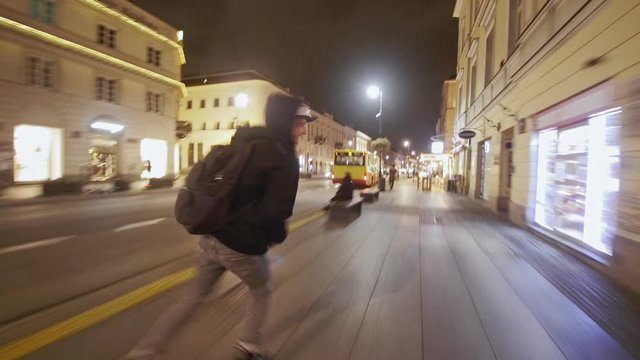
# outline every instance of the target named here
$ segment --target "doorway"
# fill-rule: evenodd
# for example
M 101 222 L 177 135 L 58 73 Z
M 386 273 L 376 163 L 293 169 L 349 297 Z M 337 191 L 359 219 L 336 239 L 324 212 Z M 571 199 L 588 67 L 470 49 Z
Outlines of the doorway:
M 501 145 L 500 178 L 500 187 L 497 208 L 498 212 L 509 212 L 509 205 L 511 198 L 512 179 L 514 171 L 513 160 L 513 144 L 514 130 L 513 127 L 506 130 L 502 133 Z

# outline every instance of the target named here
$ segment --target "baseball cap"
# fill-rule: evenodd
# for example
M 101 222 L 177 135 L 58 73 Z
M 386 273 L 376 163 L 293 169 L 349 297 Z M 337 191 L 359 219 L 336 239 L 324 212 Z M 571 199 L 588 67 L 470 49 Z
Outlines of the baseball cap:
M 303 117 L 307 119 L 307 122 L 311 122 L 317 119 L 317 116 L 313 115 L 312 114 L 311 109 L 308 105 L 303 103 L 297 109 L 295 113 L 295 116 Z

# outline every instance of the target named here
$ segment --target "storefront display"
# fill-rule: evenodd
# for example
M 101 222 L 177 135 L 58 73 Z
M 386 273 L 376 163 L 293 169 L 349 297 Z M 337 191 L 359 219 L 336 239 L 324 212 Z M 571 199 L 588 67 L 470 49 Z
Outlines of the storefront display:
M 62 176 L 62 129 L 29 125 L 19 125 L 14 128 L 14 149 L 15 153 L 14 164 L 14 181 L 19 182 L 44 181 L 57 179 Z
M 614 142 L 607 144 L 607 135 L 616 130 L 616 121 L 619 111 L 610 111 L 592 115 L 583 121 L 570 126 L 548 129 L 538 133 L 538 154 L 535 222 L 557 233 L 570 238 L 580 240 L 599 251 L 610 254 L 611 250 L 607 236 L 607 226 L 611 226 L 603 217 L 605 198 L 617 192 L 619 156 L 619 146 Z
M 168 145 L 167 141 L 156 139 L 145 138 L 140 141 L 140 153 L 142 166 L 141 173 L 141 178 L 145 179 L 156 178 L 161 178 L 167 175 L 168 165 Z

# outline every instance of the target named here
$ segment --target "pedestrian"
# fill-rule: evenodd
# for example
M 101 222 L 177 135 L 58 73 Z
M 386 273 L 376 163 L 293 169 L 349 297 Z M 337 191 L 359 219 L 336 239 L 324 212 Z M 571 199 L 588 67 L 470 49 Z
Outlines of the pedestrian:
M 323 209 L 329 210 L 331 206 L 343 206 L 349 203 L 353 198 L 354 186 L 352 180 L 351 175 L 348 171 L 342 180 L 341 184 L 337 191 L 335 196 L 330 199 L 330 203 Z
M 253 144 L 253 150 L 235 191 L 231 209 L 234 216 L 225 224 L 211 234 L 203 235 L 199 241 L 200 255 L 197 274 L 188 293 L 156 322 L 138 344 L 127 354 L 126 359 L 156 359 L 172 336 L 189 318 L 209 293 L 221 275 L 228 270 L 238 276 L 250 290 L 250 300 L 244 324 L 235 348 L 240 350 L 242 359 L 266 359 L 264 326 L 272 294 L 271 273 L 266 254 L 269 248 L 284 241 L 287 236 L 286 221 L 292 214 L 297 192 L 299 169 L 295 148 L 300 137 L 306 134 L 306 123 L 315 120 L 308 105 L 296 98 L 280 94 L 269 96 L 266 108 L 266 127 L 239 128 L 232 140 L 232 144 Z
M 389 170 L 389 176 L 390 190 L 393 190 L 394 184 L 397 178 L 397 170 L 395 166 L 395 164 L 392 164 L 390 169 Z

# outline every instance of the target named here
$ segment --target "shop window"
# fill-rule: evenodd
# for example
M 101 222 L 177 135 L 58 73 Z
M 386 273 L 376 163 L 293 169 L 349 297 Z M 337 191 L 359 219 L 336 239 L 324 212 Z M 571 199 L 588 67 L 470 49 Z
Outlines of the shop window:
M 14 128 L 14 180 L 17 182 L 40 181 L 53 180 L 62 177 L 62 129 L 38 126 L 26 125 L 19 125 Z
M 140 154 L 143 166 L 141 178 L 161 178 L 167 175 L 168 165 L 168 144 L 166 140 L 145 138 L 140 141 Z
M 477 197 L 485 199 L 487 198 L 487 182 L 486 173 L 487 161 L 488 155 L 490 151 L 490 142 L 487 140 L 478 144 L 477 174 L 477 189 L 476 191 Z
M 115 103 L 117 95 L 117 80 L 100 76 L 96 78 L 96 99 L 98 100 L 110 102 Z
M 97 42 L 102 45 L 104 45 L 110 48 L 116 48 L 116 41 L 117 31 L 105 25 L 99 24 L 97 26 Z
M 161 51 L 152 47 L 148 47 L 147 50 L 147 63 L 158 66 L 162 65 L 161 64 Z
M 56 65 L 55 61 L 41 58 L 34 56 L 29 56 L 27 59 L 27 81 L 29 85 L 47 88 L 54 88 L 54 84 L 56 72 Z
M 54 0 L 31 0 L 31 17 L 38 20 L 51 24 L 55 23 L 55 5 L 56 5 Z
M 611 111 L 596 114 L 573 126 L 549 129 L 538 133 L 538 154 L 535 217 L 535 223 L 567 237 L 579 240 L 601 252 L 611 255 L 611 245 L 609 238 L 611 228 L 604 216 L 605 206 L 619 191 L 619 175 L 620 149 L 617 142 L 607 142 L 607 137 L 616 127 L 619 108 Z

